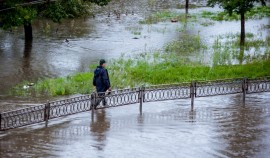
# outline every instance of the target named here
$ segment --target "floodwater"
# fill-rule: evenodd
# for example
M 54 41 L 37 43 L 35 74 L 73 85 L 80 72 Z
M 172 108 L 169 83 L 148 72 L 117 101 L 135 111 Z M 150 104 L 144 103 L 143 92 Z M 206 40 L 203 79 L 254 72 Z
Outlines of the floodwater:
M 92 120 L 91 112 L 87 112 L 74 115 L 49 121 L 49 126 L 46 128 L 44 124 L 35 125 L 12 130 L 4 132 L 0 136 L 0 154 L 2 158 L 13 157 L 61 157 L 66 158 L 73 157 L 96 157 L 103 158 L 140 157 L 144 158 L 153 157 L 159 158 L 166 157 L 172 158 L 185 157 L 201 158 L 202 157 L 233 157 L 237 158 L 242 157 L 252 157 L 265 158 L 269 157 L 270 151 L 270 128 L 269 124 L 270 118 L 270 93 L 263 93 L 259 94 L 248 94 L 245 106 L 242 106 L 241 95 L 230 95 L 195 99 L 195 111 L 190 111 L 190 100 L 180 100 L 150 103 L 143 104 L 143 114 L 139 115 L 139 105 L 137 104 L 96 111 Z
M 116 3 L 105 8 L 94 18 L 77 19 L 64 21 L 60 24 L 56 24 L 45 20 L 37 20 L 33 23 L 34 39 L 33 43 L 25 43 L 22 28 L 18 28 L 12 32 L 4 31 L 0 31 L 0 100 L 8 100 L 5 98 L 9 89 L 25 80 L 33 82 L 40 78 L 65 76 L 79 72 L 89 71 L 89 64 L 97 63 L 100 58 L 110 59 L 119 57 L 123 54 L 131 55 L 146 52 L 150 52 L 155 50 L 164 48 L 165 44 L 174 40 L 181 38 L 181 32 L 177 31 L 182 27 L 180 23 L 163 22 L 151 25 L 142 25 L 138 23 L 153 12 L 163 9 L 174 8 L 177 1 L 167 1 L 157 0 L 157 5 L 150 5 L 150 0 L 141 0 L 139 1 L 123 1 L 124 3 Z M 216 22 L 215 25 L 205 27 L 188 23 L 187 32 L 191 34 L 200 34 L 206 45 L 210 47 L 218 35 L 223 35 L 227 33 L 236 33 L 240 31 L 240 26 L 239 22 L 234 21 L 230 22 Z M 261 34 L 262 38 L 269 34 L 269 29 L 260 29 L 264 26 L 269 24 L 269 18 L 264 18 L 260 20 L 248 20 L 246 23 L 246 31 L 256 34 Z M 196 56 L 203 63 L 208 64 L 212 62 L 212 52 L 202 52 L 205 54 Z M 108 18 L 108 12 L 115 10 L 124 10 L 119 20 L 111 13 Z M 221 10 L 218 8 L 196 8 L 189 11 L 191 13 L 197 13 L 203 10 Z M 172 9 L 178 12 L 184 12 L 184 9 Z M 125 11 L 128 11 L 127 16 Z
M 29 126 L 0 133 L 0 157 L 65 157 L 118 157 L 216 157 L 267 157 L 270 153 L 270 117 L 269 113 L 270 93 L 262 93 L 260 94 L 248 94 L 245 108 L 242 104 L 240 95 L 232 95 L 203 98 L 195 98 L 195 111 L 190 111 L 190 100 L 183 100 L 149 103 L 143 104 L 143 114 L 139 115 L 139 105 L 132 105 L 96 111 L 93 119 L 90 111 L 50 121 L 47 128 L 42 124 Z M 181 34 L 178 30 L 182 24 L 166 22 L 150 25 L 139 25 L 139 21 L 152 12 L 161 9 L 175 8 L 172 0 L 168 1 L 157 0 L 157 5 L 149 7 L 150 0 L 143 0 L 135 1 L 131 0 L 124 4 L 125 10 L 134 11 L 134 15 L 122 13 L 120 20 L 113 16 L 108 17 L 107 11 L 116 9 L 121 5 L 117 3 L 106 8 L 94 18 L 79 19 L 65 21 L 61 24 L 55 24 L 45 20 L 38 20 L 33 23 L 34 39 L 32 43 L 25 43 L 21 28 L 12 32 L 0 31 L 0 111 L 5 111 L 46 101 L 49 98 L 24 98 L 8 96 L 8 89 L 25 80 L 35 81 L 39 78 L 64 76 L 79 72 L 89 71 L 88 65 L 95 63 L 101 58 L 110 59 L 119 57 L 124 53 L 130 55 L 163 48 L 166 43 L 181 38 Z M 187 32 L 193 34 L 200 34 L 204 42 L 211 46 L 217 35 L 240 32 L 240 22 L 217 22 L 213 25 L 208 27 L 189 25 Z M 247 20 L 246 25 L 246 30 L 264 37 L 269 34 L 269 30 L 262 29 L 264 25 L 269 25 L 269 18 L 264 18 L 260 20 Z M 212 62 L 212 52 L 204 52 L 204 56 L 199 56 L 203 63 L 208 64 Z M 189 13 L 195 13 L 208 8 L 191 9 Z M 141 32 L 135 35 L 134 32 Z M 185 11 L 175 9 L 180 12 Z

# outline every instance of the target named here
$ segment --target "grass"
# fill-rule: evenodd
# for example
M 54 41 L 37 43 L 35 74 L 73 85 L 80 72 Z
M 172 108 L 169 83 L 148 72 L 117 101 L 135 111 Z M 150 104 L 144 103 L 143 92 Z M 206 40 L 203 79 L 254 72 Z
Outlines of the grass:
M 130 31 L 133 35 L 137 36 L 135 35 L 141 35 L 141 32 L 143 28 L 141 27 L 143 26 L 137 25 L 131 25 L 133 26 L 129 26 L 125 27 L 125 30 Z
M 21 96 L 29 96 L 27 95 L 41 96 L 45 95 L 54 96 L 66 95 L 80 93 L 89 93 L 90 91 L 89 87 L 93 86 L 92 85 L 91 79 L 94 75 L 90 73 L 79 73 L 77 74 L 60 78 L 55 78 L 41 79 L 36 82 L 34 86 L 33 86 L 28 89 L 23 89 L 22 87 L 29 84 L 29 82 L 25 81 L 21 84 L 14 88 L 13 88 L 11 93 L 14 94 Z
M 125 88 L 139 86 L 143 84 L 149 85 L 164 84 L 176 83 L 183 82 L 188 82 L 194 80 L 211 80 L 227 78 L 237 78 L 245 76 L 249 78 L 253 78 L 270 75 L 270 59 L 264 61 L 249 63 L 245 65 L 220 65 L 212 67 L 195 64 L 187 64 L 172 62 L 162 62 L 150 63 L 144 60 L 135 60 L 137 61 L 129 60 L 119 59 L 114 61 L 108 69 L 110 70 L 111 81 L 114 88 Z M 28 94 L 29 90 L 24 90 L 20 87 L 23 85 L 18 86 L 13 90 L 13 94 L 20 95 L 27 95 L 42 96 L 46 95 L 53 96 L 76 94 L 80 93 L 85 94 L 92 92 L 93 90 L 92 82 L 93 74 L 92 72 L 85 72 L 70 76 L 61 78 L 50 79 L 40 80 L 31 88 L 31 93 Z
M 132 31 L 132 34 L 135 35 L 141 35 L 141 32 L 137 31 Z
M 256 37 L 254 34 L 250 33 L 246 33 L 246 38 L 245 45 L 242 50 L 244 52 L 240 53 L 239 52 L 241 51 L 240 46 L 240 38 L 239 40 L 240 34 L 238 33 L 236 34 L 227 34 L 220 36 L 218 36 L 214 43 L 212 47 L 214 52 L 213 57 L 213 65 L 233 64 L 233 60 L 241 62 L 245 62 L 247 63 L 252 62 L 255 60 L 259 61 L 265 59 L 269 59 L 270 51 L 270 38 L 269 36 L 264 39 L 261 37 Z
M 263 30 L 270 29 L 270 24 L 266 25 L 268 24 L 263 24 L 261 25 L 259 30 Z
M 227 21 L 240 20 L 240 15 L 234 13 L 231 15 L 230 15 L 226 12 L 225 11 L 221 12 L 214 12 L 204 11 L 201 13 L 201 17 L 206 18 L 208 18 L 212 20 L 219 21 Z M 245 16 L 246 19 L 260 19 L 264 17 L 269 17 L 270 15 L 270 6 L 258 6 L 260 7 L 255 7 L 246 13 Z
M 179 38 L 180 39 L 169 43 L 165 46 L 165 51 L 170 54 L 182 55 L 189 55 L 192 53 L 197 53 L 207 48 L 203 43 L 199 35 L 192 35 L 184 34 Z
M 174 63 L 170 63 L 164 62 L 156 64 L 140 63 L 135 67 L 129 70 L 132 79 L 142 82 L 150 84 L 159 84 L 170 83 L 185 82 L 193 80 L 212 80 L 226 78 L 234 78 L 241 77 L 245 76 L 251 78 L 270 75 L 270 60 L 262 62 L 257 62 L 245 65 L 222 65 L 213 67 L 200 65 L 187 65 Z
M 231 63 L 221 62 L 213 66 L 202 65 L 201 63 L 186 61 L 184 56 L 188 54 L 192 54 L 196 56 L 206 48 L 198 35 L 186 35 L 181 37 L 178 41 L 174 41 L 165 45 L 164 49 L 165 51 L 144 52 L 136 55 L 132 58 L 128 58 L 123 56 L 118 59 L 111 60 L 108 64 L 108 68 L 113 88 L 127 88 L 145 85 L 168 84 L 172 83 L 187 82 L 194 80 L 211 80 L 227 78 L 237 78 L 245 76 L 249 78 L 252 78 L 270 75 L 270 57 L 251 62 L 244 65 L 239 64 L 237 65 L 232 65 Z M 31 88 L 23 89 L 23 85 L 29 85 L 26 81 L 12 89 L 11 92 L 13 95 L 28 96 L 54 96 L 74 94 L 86 94 L 93 91 L 92 81 L 95 65 L 90 65 L 90 72 L 85 72 L 79 73 L 65 77 L 58 78 L 40 79 Z M 234 34 L 222 36 L 220 39 L 230 38 L 234 39 L 238 36 Z M 221 43 L 217 41 L 214 46 L 223 48 Z M 228 54 L 223 54 L 224 62 L 228 55 L 232 54 L 227 50 Z M 254 34 L 249 34 L 248 38 L 254 38 Z
M 234 13 L 231 15 L 224 11 L 222 12 L 218 12 L 202 11 L 199 16 L 194 14 L 189 14 L 187 18 L 185 13 L 179 13 L 167 10 L 162 10 L 164 11 L 159 11 L 145 18 L 144 20 L 140 21 L 140 24 L 155 24 L 159 22 L 164 22 L 172 20 L 178 21 L 182 23 L 187 22 L 187 19 L 188 19 L 189 22 L 197 22 L 199 17 L 210 19 L 216 21 L 225 21 L 240 20 L 240 15 Z M 270 6 L 257 6 L 259 7 L 255 7 L 246 13 L 245 18 L 248 19 L 260 19 L 264 17 L 269 17 L 270 15 Z M 205 26 L 214 25 L 214 21 L 202 21 L 200 25 Z
M 204 21 L 200 21 L 200 25 L 205 26 L 203 27 L 211 26 L 215 24 L 216 23 L 211 20 L 202 20 Z
M 250 50 L 251 48 L 255 48 L 253 49 L 257 50 L 263 47 L 269 47 L 270 45 L 270 43 L 269 36 L 266 37 L 266 39 L 264 39 L 261 37 L 257 38 L 254 34 L 250 33 L 246 33 L 245 44 L 245 48 L 246 50 Z M 237 47 L 238 49 L 240 46 L 240 34 L 238 33 L 234 34 L 227 34 L 222 36 L 218 36 L 218 39 L 224 41 L 224 45 L 229 45 L 233 48 Z
M 145 18 L 145 20 L 140 21 L 140 24 L 155 24 L 159 22 L 164 22 L 172 20 L 172 19 L 180 22 L 186 22 L 186 14 L 173 12 L 168 10 L 162 10 L 164 11 L 160 11 L 153 14 Z M 193 22 L 197 20 L 195 15 L 189 15 L 188 17 L 188 21 Z

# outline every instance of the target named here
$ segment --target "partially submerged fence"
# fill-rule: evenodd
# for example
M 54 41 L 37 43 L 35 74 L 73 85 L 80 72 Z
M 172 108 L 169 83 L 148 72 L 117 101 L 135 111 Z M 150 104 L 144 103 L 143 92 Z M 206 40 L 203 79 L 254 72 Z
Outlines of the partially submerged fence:
M 207 81 L 193 81 L 190 83 L 184 83 L 165 85 L 161 85 L 119 90 L 113 91 L 110 95 L 100 94 L 92 93 L 92 94 L 63 100 L 50 102 L 37 106 L 0 113 L 0 130 L 2 131 L 15 128 L 42 122 L 48 123 L 48 120 L 77 113 L 88 111 L 94 111 L 94 104 L 102 100 L 106 99 L 106 106 L 98 106 L 97 109 L 107 108 L 120 106 L 134 104 L 139 104 L 140 113 L 142 113 L 142 104 L 145 102 L 150 102 L 170 100 L 191 98 L 191 110 L 193 110 L 195 97 L 204 97 L 222 95 L 242 93 L 243 95 L 243 104 L 245 104 L 245 100 L 246 94 L 266 92 L 270 92 L 270 77 L 260 77 L 262 78 L 250 79 L 244 78 Z

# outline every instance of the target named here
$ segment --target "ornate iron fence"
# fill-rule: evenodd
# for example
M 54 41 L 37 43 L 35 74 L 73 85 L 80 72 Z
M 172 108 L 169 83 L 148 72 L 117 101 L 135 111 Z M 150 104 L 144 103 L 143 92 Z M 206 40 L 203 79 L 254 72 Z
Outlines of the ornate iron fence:
M 270 77 L 261 77 L 263 78 L 251 79 L 247 80 L 247 92 L 248 94 L 253 93 L 268 92 L 269 92 L 270 88 Z
M 68 99 L 64 100 L 50 102 L 46 104 L 46 109 L 45 107 L 46 112 L 47 113 L 45 113 L 49 120 L 55 118 L 69 115 L 81 112 L 83 112 L 91 110 L 91 99 L 90 95 L 84 95 L 86 96 L 82 96 Z
M 146 102 L 162 101 L 166 100 L 185 99 L 190 98 L 190 83 L 182 83 L 178 84 L 166 85 L 162 85 L 146 87 L 143 90 L 144 96 L 143 101 Z
M 218 80 L 214 82 L 208 81 L 198 81 L 195 86 L 196 90 L 195 96 L 198 97 L 204 97 L 211 96 L 222 95 L 231 94 L 242 93 L 242 85 L 243 79 L 227 79 L 223 80 Z
M 92 110 L 94 112 L 94 106 L 104 101 L 105 105 L 95 107 L 98 109 L 114 107 L 133 104 L 139 104 L 140 113 L 142 111 L 142 106 L 143 102 L 151 102 L 168 100 L 183 99 L 191 98 L 191 108 L 193 111 L 194 103 L 194 99 L 197 97 L 202 97 L 222 95 L 241 93 L 243 94 L 243 103 L 245 103 L 246 94 L 266 92 L 270 92 L 270 77 L 261 77 L 263 78 L 250 79 L 244 78 L 219 80 L 213 81 L 194 81 L 190 83 L 184 83 L 165 85 L 161 85 L 129 89 L 125 89 L 112 91 L 110 95 L 103 93 L 93 93 L 91 94 L 68 99 L 50 102 L 40 105 L 17 110 L 0 113 L 0 129 L 1 131 L 38 123 L 43 122 L 48 123 L 48 120 L 73 114 Z
M 96 102 L 94 103 L 99 104 L 105 101 L 106 105 L 97 107 L 97 109 L 107 108 L 120 106 L 132 104 L 135 104 L 139 102 L 139 88 L 137 89 L 126 89 L 122 90 L 114 91 L 109 95 L 105 93 L 99 93 L 97 94 L 93 93 L 92 95 L 94 99 L 95 100 L 91 102 Z
M 36 106 L 23 109 L 6 112 L 0 114 L 1 119 L 0 120 L 1 125 L 0 123 L 1 128 L 0 129 L 3 130 L 15 128 L 32 124 L 37 123 L 43 122 L 44 121 L 45 105 L 38 105 L 40 106 Z

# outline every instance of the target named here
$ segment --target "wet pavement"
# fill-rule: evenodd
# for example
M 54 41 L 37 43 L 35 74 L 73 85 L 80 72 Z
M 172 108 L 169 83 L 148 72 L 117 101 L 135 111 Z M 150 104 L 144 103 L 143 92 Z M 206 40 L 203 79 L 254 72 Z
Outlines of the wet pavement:
M 2 132 L 0 136 L 0 153 L 1 157 L 87 157 L 118 157 L 189 157 L 233 157 L 237 158 L 242 157 L 252 157 L 267 158 L 270 153 L 270 128 L 269 124 L 270 118 L 270 93 L 263 93 L 259 94 L 248 94 L 246 102 L 246 106 L 242 106 L 241 95 L 230 95 L 195 99 L 195 111 L 190 111 L 190 100 L 180 100 L 150 103 L 143 104 L 143 114 L 139 115 L 139 104 L 131 105 L 96 111 L 93 119 L 91 116 L 91 112 L 87 112 L 57 119 L 49 121 L 49 126 L 46 128 L 44 124 L 40 124 Z
M 270 153 L 270 117 L 269 113 L 270 93 L 262 93 L 260 94 L 248 94 L 246 106 L 242 107 L 241 95 L 230 95 L 195 99 L 195 112 L 190 112 L 190 100 L 183 100 L 149 103 L 143 104 L 143 114 L 139 115 L 139 105 L 132 105 L 96 111 L 93 119 L 90 112 L 78 114 L 49 121 L 49 127 L 45 128 L 43 124 L 29 126 L 0 133 L 0 157 L 73 157 L 158 157 L 248 157 L 266 158 Z M 33 43 L 24 43 L 21 27 L 12 33 L 0 30 L 0 105 L 2 111 L 46 102 L 47 98 L 25 98 L 8 96 L 7 90 L 13 86 L 25 80 L 35 81 L 39 78 L 64 76 L 79 72 L 89 71 L 88 65 L 95 63 L 101 58 L 111 59 L 120 57 L 123 53 L 131 55 L 163 48 L 166 43 L 181 38 L 181 32 L 177 31 L 182 24 L 166 22 L 151 25 L 141 25 L 137 23 L 149 14 L 159 9 L 171 8 L 174 6 L 162 1 L 152 9 L 147 7 L 148 0 L 129 1 L 126 9 L 135 11 L 134 15 L 122 16 L 119 21 L 114 17 L 108 17 L 106 11 L 93 18 L 71 20 L 65 21 L 61 24 L 54 24 L 45 20 L 38 20 L 33 24 L 35 37 Z M 217 22 L 213 25 L 206 27 L 189 25 L 187 32 L 194 34 L 200 34 L 205 43 L 210 47 L 217 35 L 223 35 L 227 33 L 237 33 L 240 29 L 240 22 L 234 21 L 230 22 Z M 264 30 L 260 29 L 265 25 L 269 25 L 269 18 L 264 18 L 260 20 L 247 20 L 246 25 L 246 30 L 264 37 L 269 34 L 269 29 Z M 204 52 L 203 63 L 208 64 L 212 62 L 211 56 L 213 52 Z M 195 13 L 207 8 L 190 9 L 190 13 Z M 115 4 L 111 9 L 117 8 L 119 4 Z M 134 31 L 140 32 L 140 35 L 134 35 Z

